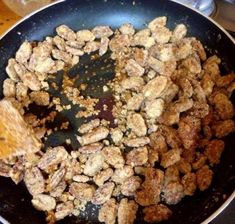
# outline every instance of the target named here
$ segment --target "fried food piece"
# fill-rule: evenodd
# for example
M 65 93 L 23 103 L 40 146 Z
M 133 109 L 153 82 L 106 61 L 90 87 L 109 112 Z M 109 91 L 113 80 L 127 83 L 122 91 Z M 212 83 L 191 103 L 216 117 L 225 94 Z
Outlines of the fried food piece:
M 95 192 L 95 190 L 94 186 L 91 185 L 86 183 L 77 183 L 73 182 L 75 183 L 70 184 L 69 191 L 74 197 L 80 200 L 91 201 Z
M 132 113 L 128 115 L 127 120 L 127 127 L 131 129 L 138 137 L 145 136 L 147 132 L 147 128 L 144 120 L 142 116 L 141 115 L 141 114 L 136 113 Z
M 162 154 L 161 165 L 162 166 L 165 168 L 166 168 L 174 164 L 179 161 L 180 161 L 180 150 L 178 149 L 173 149 L 169 150 L 169 151 Z
M 100 222 L 104 222 L 106 224 L 115 224 L 116 219 L 118 210 L 118 205 L 115 199 L 114 198 L 110 198 L 106 203 L 104 203 L 99 211 L 99 213 L 98 218 Z
M 225 145 L 223 141 L 221 140 L 215 140 L 217 139 L 210 141 L 206 148 L 205 154 L 207 157 L 210 163 L 210 164 L 214 165 L 212 164 L 218 164 L 220 162 L 220 158 L 222 153 L 224 150 L 224 145 Z
M 138 206 L 133 200 L 129 200 L 125 198 L 126 199 L 122 199 L 119 205 L 118 210 L 118 224 L 133 224 L 136 217 L 137 209 L 138 211 Z
M 184 196 L 184 189 L 183 185 L 179 182 L 171 182 L 164 186 L 164 187 L 162 191 L 163 193 L 163 198 L 167 204 L 172 205 L 172 204 L 176 204 L 181 201 L 181 200 Z
M 48 195 L 44 194 L 38 194 L 36 195 L 35 195 L 31 201 L 33 205 L 37 210 L 42 211 L 49 211 L 53 210 L 56 206 L 56 202 L 54 198 Z
M 37 167 L 32 167 L 34 168 L 27 169 L 24 175 L 24 181 L 27 188 L 31 195 L 36 195 L 44 192 L 45 190 L 45 181 L 43 176 L 41 172 Z
M 142 206 L 147 206 L 157 204 L 160 200 L 160 195 L 164 179 L 164 175 L 162 171 L 158 169 L 150 168 L 146 168 L 146 169 L 144 172 L 145 180 L 142 185 L 139 191 L 136 192 L 135 197 L 136 202 Z
M 103 204 L 110 199 L 111 196 L 114 188 L 115 184 L 111 182 L 108 182 L 98 188 L 95 192 L 91 201 L 93 204 L 98 205 Z
M 96 184 L 96 185 L 101 186 L 103 185 L 105 181 L 106 181 L 112 177 L 114 172 L 113 171 L 111 168 L 106 168 L 108 169 L 103 170 L 100 172 L 95 176 L 94 177 L 93 179 Z
M 96 175 L 102 168 L 104 163 L 105 158 L 104 157 L 102 153 L 98 152 L 97 153 L 91 154 L 86 162 L 84 169 L 84 171 L 83 171 L 85 175 L 92 176 Z
M 234 131 L 235 129 L 235 125 L 233 120 L 229 119 L 229 120 L 220 121 L 215 123 L 212 127 L 212 131 L 217 138 L 222 138 L 228 135 Z
M 189 173 L 185 174 L 182 178 L 182 184 L 184 188 L 184 194 L 187 195 L 192 196 L 194 193 L 197 187 L 196 181 L 196 177 L 195 173 Z
M 215 108 L 219 115 L 221 119 L 225 120 L 230 119 L 234 116 L 234 110 L 232 102 L 229 100 L 227 96 L 221 93 L 217 93 L 219 94 L 216 94 L 213 100 L 215 105 Z
M 143 210 L 144 214 L 144 220 L 149 223 L 156 223 L 164 221 L 169 219 L 172 214 L 172 211 L 166 206 L 162 204 L 158 204 L 160 205 L 154 205 L 147 207 L 146 206 Z
M 15 82 L 11 79 L 7 78 L 9 79 L 5 79 L 3 85 L 3 94 L 4 96 L 10 98 L 8 97 L 12 97 L 14 98 L 16 94 L 16 87 Z
M 147 147 L 138 147 L 140 148 L 136 148 L 130 151 L 126 156 L 126 164 L 130 165 L 134 167 L 136 166 L 140 166 L 146 164 L 146 163 L 148 160 L 148 151 Z
M 115 169 L 114 173 L 112 177 L 112 181 L 116 182 L 114 183 L 122 184 L 125 180 L 134 175 L 134 172 L 132 167 L 127 165 L 126 165 L 122 168 Z
M 37 165 L 40 169 L 45 170 L 51 167 L 60 163 L 68 157 L 68 153 L 67 152 L 63 146 L 59 146 L 54 148 L 49 148 L 43 156 L 39 160 Z
M 198 188 L 202 191 L 206 190 L 210 186 L 212 181 L 213 173 L 209 168 L 209 166 L 205 165 L 203 167 L 199 169 L 196 173 L 197 181 Z
M 74 208 L 73 202 L 69 201 L 66 202 L 62 203 L 61 203 L 56 206 L 56 210 L 55 215 L 56 220 L 61 220 L 65 218 L 67 216 L 71 214 Z
M 130 177 L 124 181 L 122 185 L 121 186 L 121 193 L 126 196 L 133 196 L 135 194 L 136 190 L 140 188 L 141 184 L 141 182 L 142 182 L 140 177 L 136 176 L 132 176 Z
M 88 133 L 87 133 L 84 135 L 80 137 L 79 135 L 77 138 L 78 140 L 82 146 L 87 145 L 93 143 L 95 143 L 106 138 L 108 136 L 109 132 L 109 130 L 107 128 L 100 126 Z
M 102 153 L 107 163 L 108 163 L 114 167 L 117 168 L 121 168 L 123 167 L 125 162 L 121 152 L 119 148 L 117 147 L 112 146 L 109 146 L 105 147 L 102 151 Z

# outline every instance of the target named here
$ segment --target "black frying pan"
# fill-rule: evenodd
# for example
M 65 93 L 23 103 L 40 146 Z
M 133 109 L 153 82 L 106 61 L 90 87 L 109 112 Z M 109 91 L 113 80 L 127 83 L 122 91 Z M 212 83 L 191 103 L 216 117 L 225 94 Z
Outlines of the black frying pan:
M 30 16 L 11 29 L 0 41 L 0 99 L 2 96 L 2 85 L 3 81 L 7 76 L 5 72 L 5 68 L 7 64 L 7 60 L 14 55 L 21 43 L 26 39 L 31 41 L 36 40 L 41 40 L 46 36 L 54 34 L 55 27 L 62 24 L 66 24 L 75 30 L 86 28 L 91 28 L 97 25 L 110 25 L 113 29 L 126 22 L 130 22 L 138 29 L 143 28 L 147 22 L 158 16 L 164 15 L 168 16 L 168 21 L 167 26 L 172 29 L 176 24 L 181 23 L 187 24 L 188 30 L 188 35 L 198 37 L 207 47 L 209 54 L 217 53 L 222 60 L 221 70 L 225 74 L 235 70 L 235 45 L 231 38 L 219 27 L 207 18 L 192 10 L 186 7 L 170 1 L 160 0 L 156 1 L 152 0 L 125 0 L 121 1 L 107 0 L 67 0 L 46 8 Z M 177 205 L 171 207 L 173 211 L 173 217 L 166 223 L 183 224 L 193 224 L 200 223 L 214 213 L 231 196 L 235 188 L 235 170 L 234 163 L 235 159 L 234 140 L 235 134 L 229 136 L 225 138 L 226 145 L 226 149 L 223 153 L 221 163 L 215 169 L 215 174 L 212 186 L 206 192 L 198 192 L 192 197 L 186 197 Z M 0 178 L 0 215 L 13 224 L 41 224 L 45 223 L 45 218 L 44 214 L 35 210 L 31 205 L 31 197 L 28 193 L 24 185 L 15 186 L 10 179 L 4 178 Z M 87 211 L 80 218 L 72 217 L 67 218 L 59 223 L 88 223 L 87 219 L 92 223 L 97 223 L 97 216 L 93 213 L 89 212 L 92 206 L 88 204 Z M 62 144 L 64 140 L 63 135 L 67 136 L 71 133 L 59 133 L 46 143 L 54 145 Z M 71 132 L 81 123 L 73 121 L 70 114 L 64 114 L 63 117 L 69 119 L 73 125 L 70 128 Z M 92 91 L 91 87 L 91 92 L 98 95 L 104 101 L 112 102 L 110 96 L 105 96 L 99 95 L 99 91 Z M 109 69 L 101 74 L 108 80 L 112 77 L 113 71 Z M 136 223 L 144 223 L 142 219 L 143 215 L 139 214 Z M 98 83 L 95 78 L 88 83 L 93 87 Z M 92 67 L 96 69 L 103 63 L 102 59 Z M 76 74 L 77 69 L 82 71 L 81 67 L 73 69 L 72 73 Z M 84 63 L 90 63 L 88 59 L 84 58 Z M 109 115 L 102 114 L 104 117 Z

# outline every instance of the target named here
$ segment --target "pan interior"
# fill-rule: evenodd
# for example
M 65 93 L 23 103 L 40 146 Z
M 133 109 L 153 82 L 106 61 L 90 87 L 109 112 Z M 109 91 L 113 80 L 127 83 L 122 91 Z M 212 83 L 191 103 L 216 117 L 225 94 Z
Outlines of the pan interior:
M 207 19 L 193 11 L 174 2 L 162 0 L 156 1 L 147 0 L 125 1 L 106 1 L 102 0 L 92 1 L 87 0 L 83 1 L 71 0 L 59 3 L 40 12 L 32 16 L 14 28 L 5 36 L 0 41 L 0 52 L 1 56 L 0 69 L 1 73 L 0 80 L 0 93 L 2 98 L 2 86 L 3 80 L 7 77 L 5 70 L 8 58 L 12 57 L 22 42 L 26 39 L 30 41 L 36 40 L 38 41 L 49 35 L 54 35 L 54 28 L 62 24 L 65 24 L 76 30 L 87 28 L 91 28 L 97 25 L 109 25 L 113 28 L 116 28 L 122 24 L 127 22 L 131 23 L 138 29 L 143 28 L 147 22 L 156 17 L 164 15 L 168 17 L 168 21 L 167 26 L 172 29 L 176 24 L 183 23 L 187 25 L 189 36 L 194 36 L 201 40 L 207 47 L 209 54 L 216 53 L 222 58 L 222 70 L 225 74 L 235 70 L 235 62 L 233 59 L 235 51 L 235 46 L 229 38 L 216 26 Z M 177 206 L 172 206 L 173 216 L 167 223 L 190 223 L 194 224 L 202 222 L 217 209 L 219 208 L 229 195 L 233 192 L 235 184 L 235 169 L 233 165 L 235 160 L 235 153 L 233 149 L 234 139 L 234 134 L 225 138 L 226 148 L 223 154 L 220 164 L 214 170 L 216 174 L 211 188 L 204 192 L 199 192 L 192 197 L 186 197 Z M 108 53 L 105 56 L 94 61 L 87 56 L 82 57 L 81 63 L 67 72 L 62 72 L 56 75 L 56 81 L 59 86 L 62 82 L 64 76 L 68 76 L 72 78 L 76 78 L 75 85 L 78 86 L 82 83 L 87 83 L 88 87 L 82 94 L 92 96 L 101 100 L 98 106 L 101 112 L 98 116 L 113 121 L 110 111 L 112 109 L 113 101 L 111 92 L 103 92 L 103 85 L 114 77 L 114 62 L 110 59 Z M 31 223 L 38 224 L 44 223 L 44 214 L 36 211 L 31 205 L 31 198 L 23 184 L 15 186 L 10 179 L 0 178 L 1 183 L 0 188 L 0 214 L 11 223 L 16 223 L 20 224 Z M 64 144 L 65 140 L 70 137 L 72 138 L 71 150 L 77 147 L 74 133 L 84 120 L 75 118 L 75 114 L 82 109 L 77 106 L 72 106 L 72 110 L 61 113 L 56 119 L 57 124 L 68 120 L 70 123 L 69 129 L 65 131 L 59 131 L 48 138 L 46 144 L 53 146 Z M 87 223 L 87 220 L 92 223 L 97 223 L 97 208 L 89 204 L 86 210 L 79 218 L 70 217 L 58 223 Z M 52 96 L 60 96 L 65 105 L 67 102 L 65 97 L 60 93 L 60 89 L 56 90 L 50 89 Z M 39 114 L 47 113 L 35 107 L 31 109 Z M 144 223 L 142 219 L 143 215 L 139 214 L 136 223 Z M 102 111 L 103 104 L 108 104 L 108 111 Z M 234 95 L 233 102 L 235 102 Z

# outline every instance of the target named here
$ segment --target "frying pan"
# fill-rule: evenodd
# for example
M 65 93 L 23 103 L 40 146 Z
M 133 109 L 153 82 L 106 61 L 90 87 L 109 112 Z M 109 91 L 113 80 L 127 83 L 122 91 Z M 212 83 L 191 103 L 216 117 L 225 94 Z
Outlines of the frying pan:
M 7 77 L 5 70 L 8 58 L 13 57 L 20 44 L 25 40 L 34 41 L 34 40 L 41 41 L 45 36 L 54 35 L 55 27 L 65 24 L 76 30 L 87 28 L 91 28 L 97 25 L 108 25 L 115 28 L 126 22 L 132 23 L 138 29 L 144 28 L 147 22 L 158 16 L 168 16 L 167 26 L 173 30 L 176 24 L 183 23 L 187 25 L 188 29 L 188 36 L 194 36 L 201 40 L 206 47 L 209 55 L 215 53 L 222 59 L 221 70 L 224 74 L 235 70 L 235 43 L 225 30 L 211 20 L 205 17 L 199 13 L 185 6 L 171 1 L 161 0 L 156 1 L 152 0 L 120 0 L 116 1 L 106 0 L 68 0 L 66 1 L 60 1 L 34 13 L 24 19 L 1 37 L 0 44 L 0 53 L 1 57 L 0 66 L 0 99 L 2 96 L 2 88 L 3 80 Z M 192 197 L 186 197 L 178 204 L 170 208 L 173 210 L 173 216 L 167 223 L 181 224 L 186 223 L 196 224 L 202 222 L 207 223 L 213 219 L 234 197 L 235 181 L 235 170 L 234 163 L 235 159 L 234 140 L 235 135 L 231 134 L 225 138 L 226 148 L 222 156 L 220 164 L 214 168 L 215 174 L 212 185 L 209 189 L 203 192 L 198 192 Z M 31 197 L 22 182 L 17 186 L 9 179 L 0 177 L 0 215 L 13 224 L 40 224 L 45 223 L 45 218 L 44 214 L 35 210 L 31 205 Z M 82 122 L 75 119 L 72 113 L 69 112 L 60 116 L 57 120 L 66 119 L 70 121 L 71 125 L 69 131 L 57 133 L 49 139 L 46 144 L 55 145 L 63 144 L 64 140 L 73 133 Z M 81 213 L 81 217 L 69 217 L 57 223 L 98 223 L 97 216 L 97 208 L 89 204 L 85 212 Z M 94 78 L 89 81 L 90 88 L 86 94 L 92 94 L 99 97 L 101 102 L 112 104 L 112 98 L 109 94 L 101 95 L 99 88 L 104 84 L 99 79 Z M 110 68 L 102 72 L 98 69 L 104 62 L 103 58 L 93 64 L 86 57 L 82 60 L 84 64 L 89 64 L 90 69 L 97 70 L 97 73 L 104 77 L 103 82 L 112 78 L 114 73 Z M 75 66 L 71 72 L 71 76 L 77 72 L 82 72 L 84 68 Z M 138 213 L 136 223 L 144 223 L 142 214 Z M 110 114 L 103 112 L 99 115 L 111 120 Z M 233 102 L 235 102 L 234 96 L 232 96 Z M 73 143 L 71 147 L 77 147 Z M 87 81 L 85 76 L 83 81 Z

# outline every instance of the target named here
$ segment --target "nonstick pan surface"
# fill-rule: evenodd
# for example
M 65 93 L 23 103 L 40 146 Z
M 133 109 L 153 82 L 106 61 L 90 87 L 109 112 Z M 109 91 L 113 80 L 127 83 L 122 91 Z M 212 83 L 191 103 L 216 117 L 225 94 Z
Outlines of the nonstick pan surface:
M 87 28 L 91 28 L 97 25 L 108 25 L 115 29 L 122 24 L 127 22 L 131 23 L 138 29 L 143 28 L 147 22 L 158 16 L 168 16 L 168 21 L 167 26 L 172 29 L 176 24 L 183 23 L 187 25 L 188 31 L 188 36 L 194 36 L 201 40 L 203 44 L 207 46 L 208 54 L 212 54 L 216 53 L 222 60 L 221 70 L 225 74 L 235 70 L 235 45 L 231 38 L 219 27 L 202 15 L 186 7 L 171 1 L 161 0 L 156 1 L 152 0 L 127 0 L 123 1 L 105 0 L 66 0 L 58 3 L 44 9 L 30 16 L 9 31 L 0 41 L 0 98 L 2 98 L 2 87 L 3 81 L 7 76 L 5 72 L 5 68 L 10 57 L 13 57 L 16 51 L 24 40 L 35 41 L 41 40 L 47 36 L 54 35 L 55 27 L 65 24 L 76 30 Z M 183 224 L 189 223 L 194 224 L 201 223 L 218 209 L 234 191 L 235 185 L 235 171 L 234 164 L 235 158 L 234 141 L 235 133 L 224 139 L 226 144 L 226 149 L 222 156 L 221 163 L 214 170 L 215 174 L 212 185 L 209 189 L 204 192 L 198 192 L 192 197 L 186 197 L 178 204 L 170 208 L 173 210 L 173 217 L 166 223 Z M 31 197 L 22 183 L 17 186 L 9 179 L 5 178 L 0 178 L 0 215 L 13 224 L 41 224 L 45 223 L 45 218 L 44 214 L 35 210 L 31 205 Z M 90 79 L 88 91 L 84 94 L 93 94 L 111 107 L 112 103 L 112 98 L 111 94 L 102 95 L 100 89 L 103 84 L 113 77 L 114 72 L 111 66 L 104 72 L 99 71 L 99 67 L 104 66 L 104 58 L 99 59 L 92 65 L 88 57 L 82 59 L 83 65 L 88 64 L 92 72 L 94 70 L 99 74 L 103 76 L 102 82 L 98 79 L 94 78 Z M 63 114 L 58 118 L 58 122 L 66 118 L 72 124 L 69 131 L 57 133 L 48 140 L 47 144 L 55 146 L 63 143 L 73 132 L 81 124 L 82 120 L 75 120 L 72 112 Z M 78 218 L 72 216 L 58 223 L 89 223 L 98 223 L 97 218 L 97 214 L 93 209 L 91 205 L 88 205 L 86 211 Z M 83 72 L 84 68 L 75 66 L 70 72 L 72 76 L 79 72 Z M 112 120 L 110 113 L 101 113 L 100 116 Z M 144 223 L 142 219 L 143 215 L 139 214 L 135 223 Z M 53 96 L 60 92 L 52 92 Z M 89 80 L 85 76 L 83 81 Z M 235 99 L 233 95 L 233 103 Z M 71 145 L 75 147 L 75 143 Z

